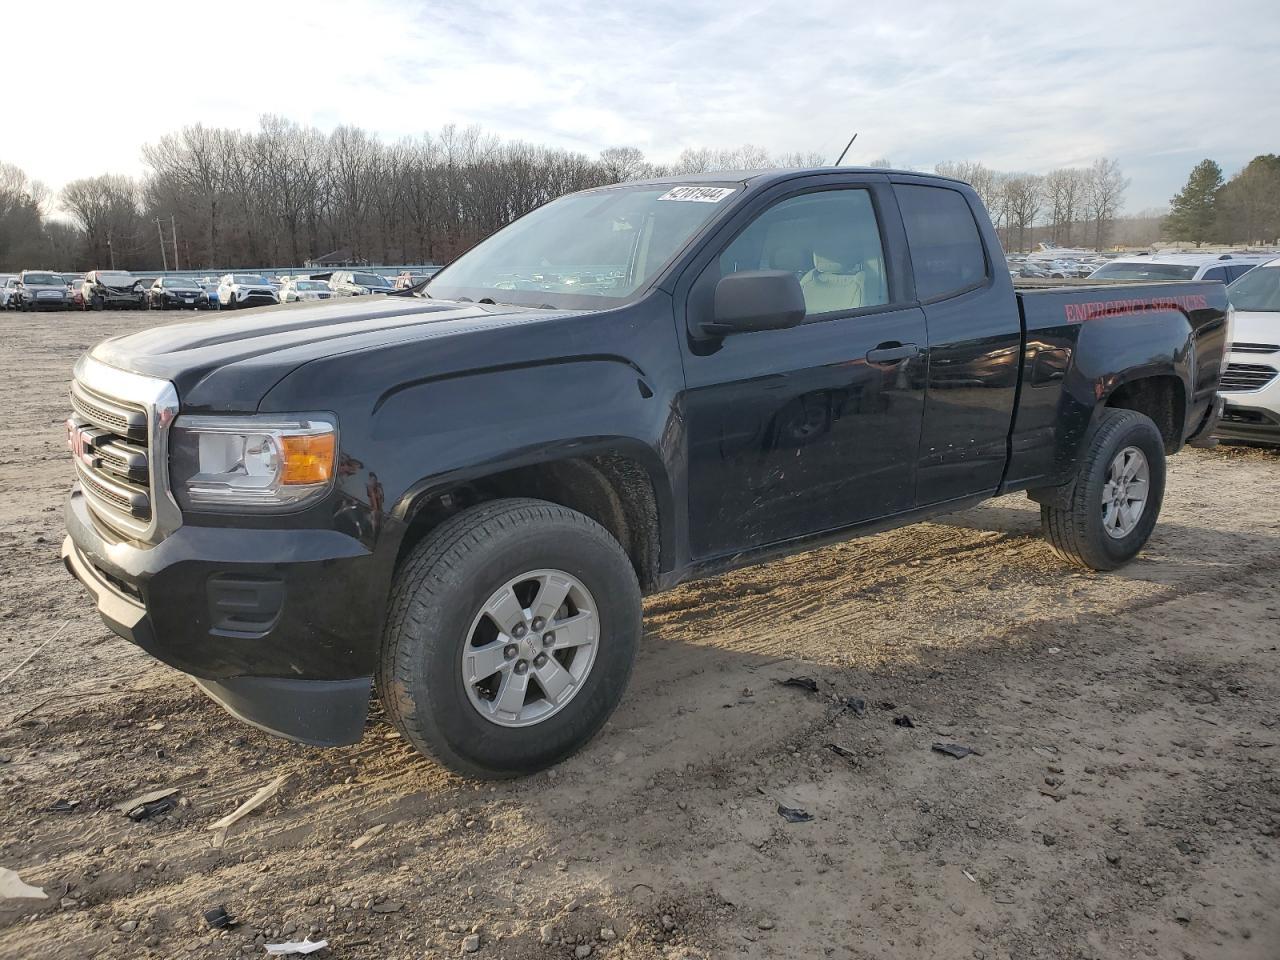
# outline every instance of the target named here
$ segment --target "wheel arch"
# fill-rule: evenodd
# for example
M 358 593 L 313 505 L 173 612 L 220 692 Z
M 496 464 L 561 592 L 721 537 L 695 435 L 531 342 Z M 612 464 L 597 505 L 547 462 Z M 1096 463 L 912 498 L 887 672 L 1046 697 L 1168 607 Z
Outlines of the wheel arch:
M 1128 409 L 1148 416 L 1157 426 L 1163 439 L 1166 453 L 1173 454 L 1181 448 L 1185 431 L 1187 407 L 1187 387 L 1182 378 L 1170 369 L 1165 372 L 1144 372 L 1121 379 L 1105 394 L 1095 410 L 1095 422 L 1104 409 Z
M 631 561 L 643 592 L 656 590 L 661 573 L 670 563 L 670 539 L 671 495 L 663 473 L 654 465 L 652 451 L 615 443 L 565 449 L 552 458 L 485 465 L 444 477 L 427 477 L 412 486 L 390 512 L 403 524 L 404 533 L 398 548 L 397 562 L 442 522 L 463 509 L 495 499 L 523 497 L 548 501 L 584 514 L 603 526 L 622 546 Z

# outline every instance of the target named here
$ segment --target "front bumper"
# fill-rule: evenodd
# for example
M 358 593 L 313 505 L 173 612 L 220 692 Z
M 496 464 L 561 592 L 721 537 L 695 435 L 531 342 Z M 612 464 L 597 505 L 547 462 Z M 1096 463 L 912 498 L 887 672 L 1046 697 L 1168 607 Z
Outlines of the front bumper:
M 277 304 L 279 300 L 277 296 L 271 293 L 261 291 L 237 292 L 232 295 L 236 307 L 252 307 Z
M 49 309 L 66 310 L 71 304 L 70 299 L 64 296 L 45 297 L 35 296 L 27 296 L 23 302 L 33 310 Z
M 1280 376 L 1274 376 L 1259 389 L 1225 391 L 1220 396 L 1225 405 L 1220 421 L 1213 433 L 1219 438 L 1275 444 L 1280 443 Z M 1232 362 L 1275 367 L 1277 362 L 1270 357 L 1233 353 L 1230 358 Z
M 85 585 L 107 627 L 158 659 L 190 675 L 231 714 L 264 730 L 301 742 L 324 746 L 355 743 L 363 733 L 384 596 L 377 588 L 377 567 L 363 544 L 337 531 L 308 529 L 252 529 L 185 525 L 152 547 L 116 539 L 99 524 L 77 484 L 67 500 L 63 560 L 68 570 Z
M 1272 444 L 1280 444 L 1280 412 L 1263 408 L 1228 403 L 1214 432 L 1217 437 L 1224 439 L 1241 440 Z
M 146 294 L 95 291 L 91 296 L 105 307 L 145 308 L 147 304 Z

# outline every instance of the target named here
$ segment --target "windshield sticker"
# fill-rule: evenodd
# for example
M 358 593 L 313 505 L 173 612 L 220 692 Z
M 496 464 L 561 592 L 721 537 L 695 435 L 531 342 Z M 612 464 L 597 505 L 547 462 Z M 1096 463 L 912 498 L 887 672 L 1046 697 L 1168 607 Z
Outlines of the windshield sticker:
M 720 187 L 690 186 L 683 186 L 674 188 L 656 199 L 660 201 L 675 201 L 694 202 L 717 203 L 734 192 L 734 188 Z

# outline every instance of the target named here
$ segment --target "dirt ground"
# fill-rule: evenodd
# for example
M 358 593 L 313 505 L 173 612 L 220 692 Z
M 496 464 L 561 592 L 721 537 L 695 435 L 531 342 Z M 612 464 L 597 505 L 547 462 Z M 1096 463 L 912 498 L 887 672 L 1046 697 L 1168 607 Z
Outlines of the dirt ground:
M 462 781 L 416 756 L 376 713 L 360 746 L 322 751 L 269 738 L 230 719 L 183 678 L 107 632 L 58 561 L 61 499 L 71 477 L 60 428 L 71 362 L 97 339 L 151 322 L 145 314 L 0 315 L 0 555 L 0 678 L 60 628 L 64 632 L 0 688 L 0 866 L 43 888 L 49 899 L 0 899 L 0 958 L 264 956 L 263 942 L 328 937 L 326 958 L 453 957 L 476 945 L 478 958 L 1204 958 L 1280 958 L 1280 595 L 1280 457 L 1239 447 L 1186 452 L 1173 459 L 1163 517 L 1144 556 L 1123 570 L 1100 576 L 1065 568 L 1038 537 L 1038 510 L 1017 495 L 930 523 L 809 553 L 656 596 L 646 603 L 646 638 L 628 696 L 604 732 L 578 756 L 545 775 L 495 786 Z M 136 824 L 112 805 L 160 786 L 180 788 L 178 808 Z M 210 824 L 282 774 L 280 793 L 215 846 Z M 239 925 L 211 931 L 201 914 L 223 905 Z M 981 752 L 958 760 L 932 751 L 932 743 L 959 743 Z M 778 806 L 803 808 L 813 820 L 788 823 Z M 814 678 L 817 692 L 778 683 L 793 676 Z

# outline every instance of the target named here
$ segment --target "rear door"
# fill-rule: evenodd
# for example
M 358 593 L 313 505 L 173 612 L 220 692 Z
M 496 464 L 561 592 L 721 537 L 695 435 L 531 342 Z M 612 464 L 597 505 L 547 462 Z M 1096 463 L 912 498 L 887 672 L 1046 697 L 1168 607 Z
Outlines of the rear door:
M 910 298 L 899 221 L 886 177 L 827 175 L 786 182 L 767 192 L 732 219 L 685 275 L 697 277 L 687 289 L 684 340 L 690 546 L 693 559 L 716 557 L 895 513 L 910 507 L 924 399 L 924 314 Z M 712 310 L 716 282 L 731 272 L 762 269 L 791 270 L 799 278 L 809 312 L 804 323 L 791 329 L 740 333 L 717 339 L 698 339 L 690 333 Z
M 916 294 L 926 316 L 928 352 L 928 385 L 914 502 L 922 506 L 995 491 L 1004 473 L 1022 351 L 1021 319 L 1000 246 L 982 205 L 971 191 L 952 188 L 936 180 L 897 177 L 894 188 L 908 243 Z

